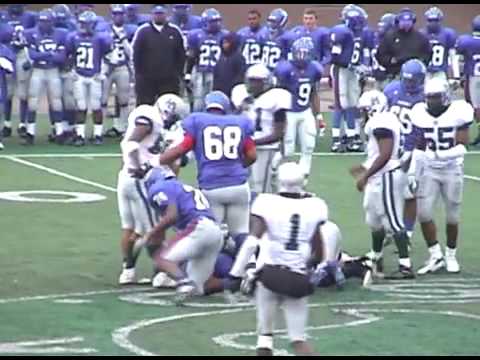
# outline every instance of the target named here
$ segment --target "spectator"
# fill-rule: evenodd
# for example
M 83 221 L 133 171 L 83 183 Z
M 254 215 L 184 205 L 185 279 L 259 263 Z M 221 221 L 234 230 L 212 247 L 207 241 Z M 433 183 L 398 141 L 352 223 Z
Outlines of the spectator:
M 414 28 L 416 20 L 416 16 L 414 12 L 408 8 L 403 8 L 397 15 L 395 21 L 395 26 L 385 34 L 379 45 L 377 55 L 377 59 L 380 65 L 386 68 L 387 74 L 393 77 L 398 76 L 402 65 L 407 61 L 414 58 L 418 58 L 427 66 L 431 57 L 431 49 L 428 38 L 419 31 Z
M 135 77 L 135 87 L 137 98 L 137 105 L 146 104 L 153 105 L 158 97 L 164 94 L 169 93 L 179 94 L 180 80 L 182 76 L 185 62 L 185 52 L 184 43 L 181 32 L 177 27 L 167 22 L 167 8 L 161 5 L 155 5 L 152 9 L 152 21 L 139 27 L 133 39 L 133 57 Z
M 213 90 L 219 90 L 226 94 L 230 98 L 233 87 L 243 82 L 246 69 L 246 63 L 245 59 L 241 53 L 239 47 L 240 44 L 238 35 L 234 32 L 230 32 L 223 37 L 221 41 L 222 52 L 221 56 L 214 69 Z

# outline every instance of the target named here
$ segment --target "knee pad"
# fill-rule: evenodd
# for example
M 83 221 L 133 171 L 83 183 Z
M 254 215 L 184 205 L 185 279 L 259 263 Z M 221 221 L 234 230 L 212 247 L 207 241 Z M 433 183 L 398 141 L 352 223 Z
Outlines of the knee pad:
M 426 198 L 419 198 L 421 199 L 417 199 L 417 216 L 418 220 L 420 223 L 424 223 L 429 222 L 433 220 L 433 203 L 429 201 L 428 202 Z
M 38 111 L 39 98 L 37 97 L 29 97 L 28 102 L 28 107 L 30 111 Z
M 447 224 L 458 224 L 460 220 L 460 203 L 447 202 L 446 207 L 446 212 Z

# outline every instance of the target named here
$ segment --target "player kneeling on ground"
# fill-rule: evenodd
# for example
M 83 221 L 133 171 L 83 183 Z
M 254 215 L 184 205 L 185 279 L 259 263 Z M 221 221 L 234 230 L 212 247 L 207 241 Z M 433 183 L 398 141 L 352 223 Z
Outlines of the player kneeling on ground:
M 147 249 L 159 270 L 167 273 L 168 276 L 177 282 L 177 295 L 175 301 L 180 304 L 188 297 L 195 295 L 200 295 L 204 293 L 204 285 L 213 270 L 217 256 L 222 246 L 223 234 L 219 226 L 216 222 L 207 200 L 201 191 L 181 182 L 174 176 L 164 176 L 162 170 L 154 169 L 147 175 L 146 182 L 148 193 L 148 199 L 159 216 L 158 223 L 147 236 Z M 172 225 L 176 228 L 177 232 L 175 237 L 166 241 L 166 232 Z M 179 265 L 187 263 L 185 272 Z
M 463 100 L 450 101 L 449 86 L 445 79 L 434 78 L 426 82 L 425 89 L 425 103 L 418 103 L 413 109 L 411 114 L 413 126 L 422 134 L 426 141 L 426 148 L 424 154 L 424 173 L 419 182 L 418 209 L 418 215 L 424 237 L 431 256 L 424 266 L 418 270 L 418 274 L 422 275 L 430 272 L 434 272 L 446 265 L 446 270 L 451 273 L 456 273 L 460 271 L 460 267 L 456 259 L 456 254 L 458 231 L 458 224 L 460 220 L 460 208 L 462 201 L 464 171 L 463 166 L 466 149 L 469 139 L 469 126 L 473 123 L 474 111 L 472 106 Z M 445 251 L 445 261 L 440 246 L 437 240 L 436 226 L 433 220 L 435 204 L 439 194 L 445 204 L 446 218 L 447 222 L 446 231 L 447 245 Z
M 161 148 L 168 132 L 164 127 L 169 127 L 173 119 L 186 116 L 188 108 L 181 98 L 173 94 L 165 94 L 158 99 L 155 106 L 145 105 L 140 105 L 130 113 L 128 120 L 128 127 L 121 145 L 123 161 L 123 166 L 118 175 L 117 195 L 118 205 L 122 227 L 122 235 L 121 244 L 123 255 L 123 269 L 119 279 L 119 284 L 123 285 L 132 283 L 135 279 L 135 263 L 144 239 L 142 239 L 154 225 L 153 211 L 147 201 L 147 194 L 143 177 L 149 168 L 156 165 Z
M 368 139 L 367 148 L 367 159 L 363 164 L 355 166 L 351 169 L 352 175 L 356 177 L 358 191 L 364 192 L 364 200 L 363 205 L 366 215 L 366 221 L 372 232 L 372 251 L 377 275 L 381 276 L 382 271 L 383 244 L 387 230 L 391 231 L 399 252 L 399 272 L 392 275 L 388 278 L 397 278 L 410 279 L 415 277 L 409 256 L 408 239 L 405 229 L 402 216 L 404 207 L 404 190 L 407 185 L 406 175 L 401 166 L 401 124 L 393 113 L 387 111 L 387 100 L 384 94 L 375 89 L 363 94 L 359 101 L 359 107 L 366 115 L 365 133 Z
M 243 244 L 230 273 L 232 277 L 240 277 L 247 273 L 241 288 L 244 293 L 252 293 L 255 289 L 258 330 L 257 355 L 273 355 L 273 336 L 276 314 L 280 307 L 284 312 L 288 335 L 296 354 L 313 354 L 313 349 L 307 342 L 306 328 L 308 320 L 308 296 L 313 293 L 314 287 L 310 279 L 310 271 L 323 260 L 323 239 L 319 228 L 327 220 L 328 208 L 323 200 L 310 194 L 305 194 L 303 190 L 304 177 L 301 167 L 295 163 L 283 163 L 278 170 L 279 194 L 260 194 L 254 201 L 251 211 L 250 234 Z M 257 249 L 259 244 L 260 250 L 257 262 L 248 264 Z M 254 286 L 258 277 L 258 286 Z

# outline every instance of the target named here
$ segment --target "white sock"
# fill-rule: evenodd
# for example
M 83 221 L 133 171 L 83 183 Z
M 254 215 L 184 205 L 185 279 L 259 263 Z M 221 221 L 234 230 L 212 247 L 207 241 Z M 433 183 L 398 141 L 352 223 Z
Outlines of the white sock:
M 27 133 L 33 136 L 35 136 L 36 124 L 34 123 L 27 123 Z
M 433 246 L 429 247 L 428 249 L 432 257 L 433 255 L 435 258 L 439 258 L 443 257 L 443 256 L 439 242 Z
M 12 126 L 12 125 L 11 121 L 6 121 L 5 119 L 4 123 L 4 127 L 11 128 Z
M 413 235 L 413 231 L 408 231 L 406 232 L 409 239 L 411 239 Z
M 62 126 L 64 131 L 70 131 L 71 129 L 70 125 L 69 125 L 68 121 L 62 121 Z
M 456 256 L 456 252 L 457 250 L 458 249 L 454 248 L 453 249 L 448 247 L 447 245 L 445 248 L 445 255 L 448 257 L 454 257 Z
M 348 127 L 345 131 L 347 138 L 349 138 L 354 137 L 356 133 L 355 129 L 348 129 Z
M 96 125 L 98 124 L 94 125 L 94 136 L 102 136 L 103 134 L 103 125 Z
M 356 119 L 355 120 L 355 135 L 360 135 L 360 128 L 361 120 L 362 119 L 358 118 Z
M 332 137 L 335 138 L 339 138 L 340 136 L 340 129 L 338 128 L 332 128 L 331 133 L 332 131 Z
M 401 258 L 403 259 L 399 259 L 399 264 L 405 267 L 410 268 L 411 268 L 411 262 L 410 258 Z
M 85 124 L 76 124 L 75 127 L 77 135 L 83 138 L 85 138 Z
M 64 127 L 62 122 L 59 122 L 55 123 L 55 131 L 57 136 L 61 135 L 64 131 Z

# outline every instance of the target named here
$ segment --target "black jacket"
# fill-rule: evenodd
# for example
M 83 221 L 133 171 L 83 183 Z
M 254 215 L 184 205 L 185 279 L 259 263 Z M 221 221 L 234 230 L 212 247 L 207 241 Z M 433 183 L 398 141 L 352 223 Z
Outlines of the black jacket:
M 180 30 L 175 26 L 169 23 L 165 24 L 160 32 L 149 22 L 139 27 L 136 32 L 133 41 L 133 60 L 136 80 L 141 79 L 151 81 L 156 81 L 164 79 L 169 79 L 178 78 L 182 76 L 184 68 L 186 53 L 185 55 L 184 41 Z
M 222 39 L 222 43 L 227 38 L 233 45 L 228 53 L 222 50 L 221 56 L 214 69 L 213 78 L 213 90 L 219 90 L 225 93 L 229 97 L 234 86 L 244 82 L 244 77 L 247 65 L 244 58 L 240 51 L 238 36 L 234 33 L 228 33 Z
M 417 58 L 420 60 L 427 66 L 430 60 L 432 53 L 428 38 L 422 33 L 415 29 L 408 32 L 401 31 L 396 28 L 393 28 L 387 32 L 380 42 L 377 54 L 377 59 L 380 65 L 386 68 L 387 73 L 394 76 L 399 74 L 402 64 L 413 58 Z

